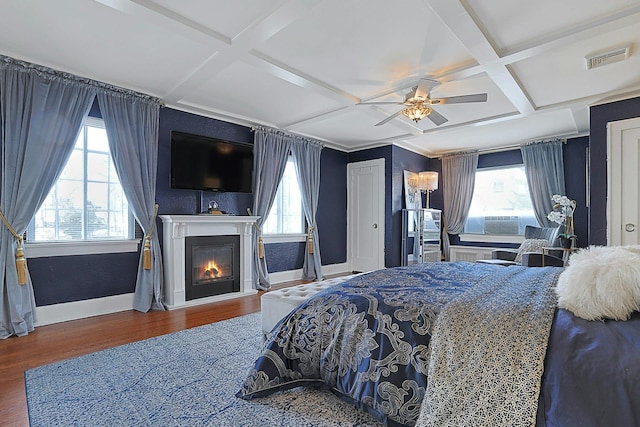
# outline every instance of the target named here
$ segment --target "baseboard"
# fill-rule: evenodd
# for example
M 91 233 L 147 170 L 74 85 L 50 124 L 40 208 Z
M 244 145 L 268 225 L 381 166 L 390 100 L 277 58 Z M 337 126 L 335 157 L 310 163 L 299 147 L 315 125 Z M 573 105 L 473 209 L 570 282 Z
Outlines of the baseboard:
M 123 311 L 133 310 L 134 293 L 125 294 L 100 298 L 36 307 L 36 319 L 35 326 L 40 326 L 73 320 Z
M 269 273 L 269 276 L 271 284 L 277 284 L 294 281 L 302 280 L 303 276 L 303 269 L 298 269 L 296 270 L 285 271 L 279 272 Z M 347 263 L 341 263 L 339 264 L 322 265 L 322 270 L 323 276 L 327 276 L 349 272 Z
M 35 326 L 40 326 L 91 317 L 101 315 L 114 313 L 133 309 L 133 300 L 134 294 L 131 293 L 101 298 L 96 298 L 87 300 L 36 307 L 36 319 Z M 272 284 L 294 281 L 302 279 L 303 269 L 272 273 L 271 272 L 270 277 Z M 322 267 L 323 275 L 327 276 L 349 272 L 347 263 L 327 265 Z

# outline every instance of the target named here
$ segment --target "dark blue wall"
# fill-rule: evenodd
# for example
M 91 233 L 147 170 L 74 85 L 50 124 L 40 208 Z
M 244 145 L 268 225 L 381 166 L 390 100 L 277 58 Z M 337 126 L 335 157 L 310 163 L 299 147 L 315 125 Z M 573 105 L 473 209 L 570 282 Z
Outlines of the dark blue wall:
M 134 290 L 140 253 L 114 254 L 33 258 L 28 261 L 37 306 L 41 306 L 130 293 Z M 250 128 L 164 107 L 160 112 L 156 200 L 159 205 L 159 214 L 194 214 L 206 210 L 209 201 L 216 200 L 222 210 L 239 215 L 246 215 L 253 202 L 252 194 L 190 191 L 169 188 L 170 152 L 170 131 L 175 130 L 239 142 L 253 143 L 253 134 Z M 323 265 L 346 263 L 346 166 L 349 154 L 324 147 L 321 159 L 321 176 L 320 197 L 317 216 L 319 236 Z M 278 243 L 265 245 L 265 254 L 270 272 L 288 271 L 302 268 L 304 252 L 304 243 Z M 89 115 L 96 117 L 102 117 L 96 101 Z M 158 229 L 162 240 L 162 222 L 158 220 Z
M 404 171 L 418 172 L 425 171 L 435 171 L 440 172 L 440 162 L 393 145 L 392 149 L 391 204 L 392 204 L 391 211 L 392 218 L 390 248 L 387 252 L 388 257 L 385 261 L 387 267 L 401 265 L 402 213 L 402 209 L 405 208 L 404 187 Z M 430 207 L 436 209 L 442 209 L 442 193 L 440 189 L 431 193 L 430 202 Z M 423 196 L 422 206 L 425 206 L 425 201 Z
M 492 153 L 480 154 L 478 160 L 478 169 L 487 168 L 505 166 L 515 165 L 523 163 L 522 157 L 520 149 L 516 149 L 514 150 L 503 151 Z
M 421 155 L 396 146 L 385 146 L 372 149 L 358 151 L 349 154 L 349 163 L 384 158 L 385 162 L 385 236 L 384 240 L 385 248 L 385 267 L 399 266 L 401 262 L 401 211 L 404 207 L 404 170 L 418 172 L 428 170 L 440 172 L 440 160 L 430 159 Z M 431 208 L 442 209 L 443 204 L 441 190 L 432 193 L 430 204 Z
M 565 168 L 565 185 L 566 195 L 571 199 L 576 200 L 576 210 L 574 216 L 574 221 L 575 233 L 577 237 L 576 245 L 579 247 L 586 247 L 589 243 L 589 230 L 588 223 L 589 209 L 587 205 L 586 182 L 587 166 L 587 155 L 589 144 L 589 136 L 570 138 L 563 147 L 563 156 Z
M 346 163 L 385 158 L 385 266 L 390 267 L 400 264 L 401 217 L 400 212 L 403 207 L 403 171 L 442 170 L 438 159 L 430 159 L 395 146 L 386 146 L 352 153 L 347 153 L 325 148 L 322 153 L 320 199 L 317 217 L 323 265 L 346 263 L 346 210 L 347 196 Z M 606 243 L 606 122 L 640 116 L 640 98 L 591 107 L 591 138 L 584 137 L 569 139 L 564 149 L 566 186 L 568 195 L 578 202 L 575 224 L 580 246 Z M 29 259 L 29 269 L 33 281 L 36 303 L 40 306 L 134 292 L 139 253 L 73 256 Z M 223 210 L 241 215 L 252 205 L 252 194 L 216 193 L 169 189 L 169 174 L 170 130 L 176 130 L 242 142 L 253 142 L 253 134 L 249 128 L 164 107 L 160 114 L 157 197 L 161 214 L 193 214 L 205 209 L 208 200 L 217 200 Z M 287 271 L 301 268 L 304 248 L 303 243 L 267 244 L 266 254 L 270 272 Z M 479 166 L 484 167 L 521 163 L 519 149 L 505 152 L 480 155 Z M 586 143 L 590 143 L 590 197 L 591 209 L 586 208 Z M 443 209 L 442 187 L 431 194 L 431 208 Z M 91 115 L 100 116 L 95 105 Z
M 393 166 L 392 155 L 392 150 L 391 146 L 386 146 L 349 153 L 348 162 L 352 163 L 384 158 L 385 162 L 385 197 L 384 201 L 385 223 L 385 234 L 384 238 L 385 252 L 384 258 L 386 267 L 394 266 L 392 259 L 392 253 L 393 249 L 392 242 L 392 221 L 393 217 L 392 208 L 392 196 L 393 192 L 392 187 Z
M 640 97 L 631 99 L 590 107 L 590 200 L 589 223 L 589 243 L 595 245 L 605 245 L 607 232 L 606 211 L 607 189 L 607 123 L 631 118 L 640 117 Z
M 130 293 L 134 292 L 139 258 L 139 253 L 120 253 L 116 254 L 32 258 L 28 260 L 28 266 L 33 285 L 36 304 L 40 306 Z
M 578 237 L 577 245 L 581 247 L 587 246 L 589 240 L 588 219 L 588 209 L 586 205 L 586 167 L 587 149 L 589 141 L 589 137 L 567 138 L 567 143 L 563 145 L 563 150 L 565 185 L 566 195 L 570 198 L 576 200 L 576 211 L 574 217 L 575 232 Z M 478 169 L 494 167 L 522 164 L 522 157 L 520 149 L 480 154 L 478 164 Z M 517 247 L 517 244 L 504 244 L 491 242 L 487 243 L 479 242 L 461 242 L 458 236 L 450 236 L 451 245 L 481 246 L 488 247 Z
M 318 211 L 316 218 L 320 235 L 320 251 L 323 265 L 337 264 L 347 262 L 347 218 L 346 214 L 347 208 L 347 165 L 349 156 L 347 153 L 331 149 L 325 147 L 322 151 L 321 160 L 321 180 Z
M 158 160 L 156 194 L 156 199 L 159 206 L 159 214 L 193 214 L 205 211 L 210 200 L 215 200 L 219 203 L 220 209 L 236 215 L 247 215 L 246 209 L 252 207 L 253 201 L 251 194 L 237 193 L 212 192 L 174 189 L 169 188 L 170 164 L 170 135 L 172 130 L 180 131 L 210 137 L 214 137 L 236 142 L 253 143 L 253 134 L 250 128 L 168 108 L 163 108 L 160 112 L 158 143 Z

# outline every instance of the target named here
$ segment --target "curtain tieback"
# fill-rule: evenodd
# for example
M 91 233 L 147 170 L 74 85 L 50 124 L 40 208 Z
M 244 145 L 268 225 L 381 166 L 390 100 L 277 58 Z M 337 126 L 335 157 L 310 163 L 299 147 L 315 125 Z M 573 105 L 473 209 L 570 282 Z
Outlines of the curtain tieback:
M 258 255 L 259 259 L 264 259 L 265 255 L 264 247 L 264 243 L 262 237 L 262 231 L 260 227 L 257 223 L 258 222 L 254 222 L 254 224 L 253 224 L 256 229 L 258 238 L 257 237 L 258 247 Z M 253 216 L 252 212 L 250 208 L 247 208 L 247 212 L 249 216 Z
M 309 225 L 307 240 L 308 251 L 309 255 L 314 253 L 314 246 L 313 233 L 314 227 L 312 224 L 310 227 Z
M 152 237 L 155 227 L 158 210 L 159 205 L 156 203 L 154 207 L 154 213 L 149 231 L 144 237 L 143 260 L 143 268 L 146 270 L 151 270 L 152 268 L 151 245 L 151 241 Z
M 4 215 L 2 211 L 0 211 L 0 217 L 7 228 L 14 237 L 16 241 L 15 261 L 19 285 L 27 285 L 27 269 L 26 258 L 24 254 L 23 243 L 23 236 L 17 233 L 8 221 Z

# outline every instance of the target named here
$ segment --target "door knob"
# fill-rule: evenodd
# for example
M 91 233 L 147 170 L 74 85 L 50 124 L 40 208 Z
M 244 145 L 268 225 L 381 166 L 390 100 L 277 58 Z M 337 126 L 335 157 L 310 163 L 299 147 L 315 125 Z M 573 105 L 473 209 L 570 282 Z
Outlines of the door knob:
M 631 232 L 635 231 L 635 225 L 630 223 L 629 223 L 625 225 L 625 231 L 630 232 Z
M 378 227 L 377 223 L 374 223 L 373 226 L 374 229 L 377 229 Z

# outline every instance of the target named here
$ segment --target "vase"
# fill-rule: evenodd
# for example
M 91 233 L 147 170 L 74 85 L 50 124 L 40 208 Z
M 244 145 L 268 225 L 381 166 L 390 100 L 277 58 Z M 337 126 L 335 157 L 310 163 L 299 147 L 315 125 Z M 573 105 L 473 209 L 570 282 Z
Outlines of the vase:
M 569 238 L 562 236 L 559 237 L 561 247 L 565 249 L 568 249 L 572 247 L 573 242 L 572 238 Z

